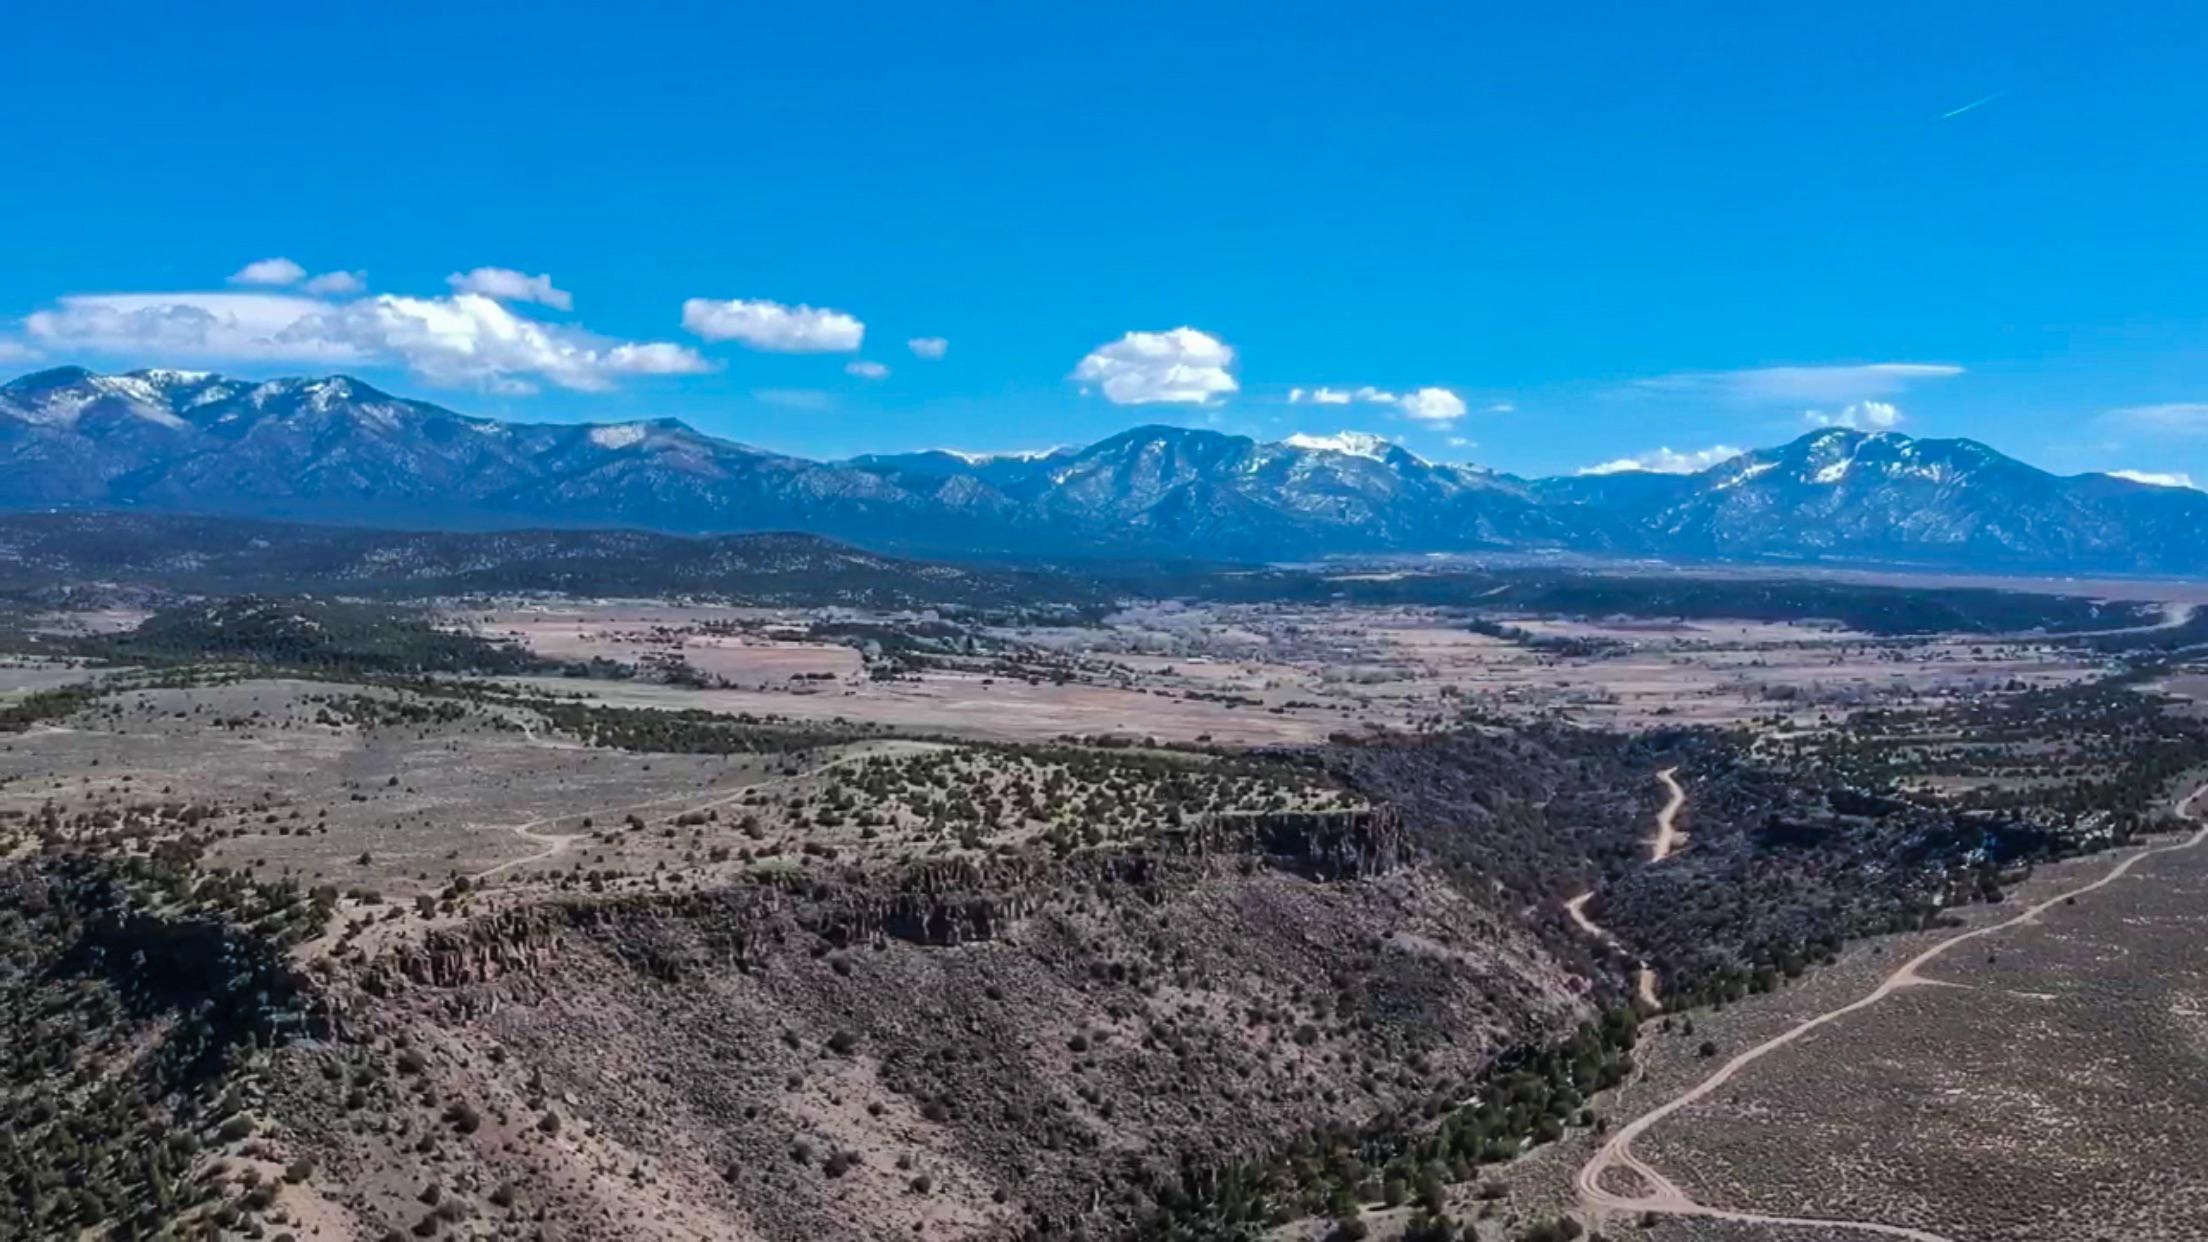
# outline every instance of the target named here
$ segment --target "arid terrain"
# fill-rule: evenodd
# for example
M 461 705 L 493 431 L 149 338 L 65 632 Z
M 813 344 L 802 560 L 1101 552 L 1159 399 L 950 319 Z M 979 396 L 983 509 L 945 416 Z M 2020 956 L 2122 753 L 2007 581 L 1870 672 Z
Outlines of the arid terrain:
M 1872 632 L 1827 620 L 1541 615 L 1405 604 L 1129 600 L 1082 618 L 743 603 L 494 598 L 421 604 L 163 598 L 23 612 L 0 681 L 0 837 L 9 885 L 9 1065 L 11 1236 L 776 1238 L 1305 1237 L 1822 1237 L 1816 1218 L 1933 1242 L 2046 1235 L 2188 1237 L 2200 983 L 2187 955 L 2194 852 L 2171 852 L 2175 800 L 2208 766 L 2187 610 L 2136 626 Z
M 1241 5 L 23 3 L 2 17 L 0 260 L 0 1242 L 2208 1242 L 2208 226 L 2208 4 Z
M 1501 635 L 1467 629 L 1460 609 L 1350 606 L 1151 604 L 1114 612 L 1087 626 L 978 626 L 899 668 L 900 649 L 866 648 L 866 632 L 898 633 L 943 623 L 915 615 L 659 606 L 616 602 L 492 610 L 453 617 L 482 635 L 516 640 L 551 660 L 681 663 L 697 675 L 681 701 L 714 709 L 1018 740 L 1074 736 L 1123 736 L 1260 745 L 1320 741 L 1338 730 L 1435 728 L 1468 711 L 1508 718 L 1558 717 L 1595 727 L 1791 725 L 1875 702 L 1953 700 L 1992 688 L 2067 684 L 2089 675 L 2103 663 L 2043 634 L 1964 636 L 1866 634 L 1828 624 L 1547 617 L 1517 622 Z M 601 701 L 633 706 L 667 705 L 669 694 L 644 685 L 590 690 Z

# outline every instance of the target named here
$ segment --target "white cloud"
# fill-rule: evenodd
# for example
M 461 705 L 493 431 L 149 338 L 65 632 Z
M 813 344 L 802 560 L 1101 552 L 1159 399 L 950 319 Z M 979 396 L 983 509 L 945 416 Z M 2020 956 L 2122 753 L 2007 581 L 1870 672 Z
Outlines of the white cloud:
M 1511 402 L 1495 402 L 1483 407 L 1482 412 L 1488 414 L 1505 414 L 1516 413 L 1517 407 Z
M 2106 472 L 2112 477 L 2150 486 L 2200 490 L 2188 472 L 2152 472 L 2126 469 Z
M 2109 418 L 2145 433 L 2165 435 L 2191 435 L 2208 434 L 2208 402 L 2175 402 L 2121 408 L 2110 412 Z
M 911 353 L 924 360 L 940 360 L 947 354 L 948 342 L 946 338 L 938 337 L 916 337 L 908 340 L 907 345 Z
M 688 348 L 670 343 L 630 343 L 609 341 L 584 332 L 521 317 L 491 297 L 464 293 L 448 298 L 375 297 L 341 305 L 317 320 L 322 329 L 369 351 L 396 356 L 427 379 L 458 384 L 539 377 L 561 387 L 586 391 L 608 389 L 614 376 L 699 373 L 711 369 L 704 359 Z
M 362 292 L 366 286 L 362 273 L 339 270 L 320 274 L 306 280 L 301 286 L 304 292 L 320 296 L 348 296 Z
M 307 275 L 306 270 L 294 261 L 283 257 L 272 257 L 249 263 L 229 278 L 230 283 L 265 286 L 286 286 L 298 282 Z
M 1856 365 L 1784 366 L 1717 372 L 1690 372 L 1639 380 L 1635 386 L 1650 390 L 1721 396 L 1748 403 L 1839 405 L 1900 392 L 1919 381 L 1950 378 L 1965 373 L 1960 365 L 1888 362 Z
M 277 288 L 297 285 L 306 293 L 319 296 L 346 296 L 359 293 L 366 287 L 361 273 L 340 270 L 322 273 L 309 278 L 306 269 L 291 259 L 283 257 L 273 257 L 249 263 L 228 278 L 230 284 Z
M 890 375 L 890 369 L 884 364 L 870 360 L 854 360 L 845 366 L 845 373 L 868 380 L 878 380 Z
M 120 354 L 150 355 L 154 360 L 226 359 L 328 363 L 360 362 L 366 356 L 357 345 L 311 327 L 335 307 L 333 303 L 286 293 L 212 292 L 208 293 L 83 295 L 62 298 L 54 308 L 37 311 L 26 318 L 25 327 L 33 339 L 48 346 Z
M 1804 421 L 1816 426 L 1871 431 L 1890 430 L 1904 420 L 1899 408 L 1890 402 L 1866 400 L 1848 405 L 1837 412 L 1830 413 L 1814 409 L 1804 411 Z
M 1236 360 L 1235 350 L 1209 334 L 1186 326 L 1163 332 L 1127 332 L 1121 339 L 1098 347 L 1082 359 L 1071 376 L 1078 382 L 1096 385 L 1110 402 L 1121 405 L 1168 404 L 1205 405 L 1240 388 L 1230 371 Z
M 1405 415 L 1415 420 L 1431 424 L 1448 424 L 1464 416 L 1467 411 L 1466 403 L 1455 393 L 1445 388 L 1425 387 L 1403 396 L 1399 403 Z
M 1446 388 L 1424 387 L 1405 394 L 1366 385 L 1352 389 L 1325 386 L 1291 388 L 1287 397 L 1291 404 L 1346 405 L 1354 403 L 1394 406 L 1406 416 L 1418 421 L 1439 425 L 1453 422 L 1467 412 L 1466 404 L 1457 394 Z M 1489 407 L 1490 412 L 1508 412 L 1510 406 Z
M 735 340 L 754 350 L 777 352 L 853 352 L 863 343 L 864 323 L 848 313 L 831 309 L 784 305 L 773 301 L 740 299 L 723 301 L 692 297 L 682 304 L 683 328 L 708 341 Z
M 455 293 L 480 295 L 502 301 L 534 302 L 562 311 L 572 310 L 573 301 L 571 293 L 555 287 L 549 274 L 530 275 L 514 269 L 484 266 L 464 273 L 455 272 L 446 277 L 446 283 Z
M 261 361 L 332 365 L 357 363 L 399 365 L 432 382 L 512 392 L 531 389 L 539 381 L 582 391 L 606 390 L 618 376 L 700 373 L 712 366 L 693 350 L 677 344 L 616 342 L 575 328 L 533 321 L 480 294 L 426 299 L 386 295 L 341 302 L 287 294 L 227 292 L 72 296 L 25 319 L 33 340 L 49 346 L 148 358 L 152 361 Z
M 42 356 L 38 351 L 26 343 L 8 338 L 0 337 L 0 363 L 10 363 L 34 360 Z
M 688 347 L 673 342 L 615 342 L 606 344 L 599 356 L 606 371 L 621 375 L 668 375 L 709 373 L 715 369 L 712 363 Z M 599 339 L 582 334 L 575 334 L 585 340 Z
M 1581 475 L 1604 475 L 1635 472 L 1678 474 L 1697 473 L 1741 454 L 1744 450 L 1720 444 L 1699 450 L 1681 452 L 1665 447 L 1583 468 L 1576 472 Z

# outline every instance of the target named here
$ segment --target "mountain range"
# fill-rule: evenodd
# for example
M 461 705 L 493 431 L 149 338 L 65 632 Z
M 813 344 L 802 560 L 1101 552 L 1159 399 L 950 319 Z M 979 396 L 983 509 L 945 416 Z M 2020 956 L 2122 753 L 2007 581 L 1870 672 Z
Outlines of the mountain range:
M 1688 474 L 1634 472 L 1528 479 L 1471 466 L 1434 463 L 1371 435 L 1295 436 L 1277 443 L 1182 426 L 1141 426 L 1081 448 L 1006 457 L 931 451 L 818 462 L 712 437 L 672 418 L 601 425 L 494 421 L 387 394 L 348 376 L 251 381 L 175 369 L 109 374 L 59 367 L 0 384 L 0 510 L 112 509 L 431 529 L 626 527 L 682 534 L 801 530 L 873 547 L 965 556 L 1186 557 L 1272 561 L 1367 553 L 1555 553 L 1697 561 L 1853 563 L 2027 573 L 2196 574 L 2208 569 L 2208 494 L 2095 474 L 2058 477 L 1972 441 L 1828 428 Z

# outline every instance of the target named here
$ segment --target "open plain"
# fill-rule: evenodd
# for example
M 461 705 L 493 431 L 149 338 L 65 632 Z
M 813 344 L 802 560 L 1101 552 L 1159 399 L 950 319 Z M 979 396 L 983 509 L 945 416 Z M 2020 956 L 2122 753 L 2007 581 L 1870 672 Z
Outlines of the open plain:
M 1541 617 L 1514 620 L 1504 635 L 1467 628 L 1468 609 L 1311 605 L 1146 604 L 1109 613 L 1086 625 L 953 627 L 932 616 L 605 603 L 475 610 L 451 620 L 485 636 L 515 639 L 547 659 L 681 665 L 694 673 L 678 696 L 645 684 L 584 687 L 598 701 L 631 706 L 695 705 L 715 710 L 1020 740 L 1073 736 L 1117 736 L 1262 745 L 1322 741 L 1332 732 L 1445 726 L 1467 710 L 1504 719 L 1558 718 L 1608 728 L 1802 724 L 1873 703 L 1954 701 L 1993 689 L 2070 684 L 2107 664 L 2047 635 L 1870 635 L 1825 622 L 1789 623 L 1669 619 Z M 885 651 L 879 636 L 943 630 Z

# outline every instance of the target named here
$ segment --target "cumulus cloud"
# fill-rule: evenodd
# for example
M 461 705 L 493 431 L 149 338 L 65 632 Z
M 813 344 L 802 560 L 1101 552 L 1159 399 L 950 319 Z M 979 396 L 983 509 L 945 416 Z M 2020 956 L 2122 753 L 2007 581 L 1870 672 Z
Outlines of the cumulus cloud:
M 2155 472 L 2124 469 L 2106 472 L 2112 477 L 2155 487 L 2201 490 L 2188 472 Z
M 845 366 L 845 373 L 868 380 L 878 380 L 890 375 L 890 369 L 882 363 L 870 360 L 854 360 Z
M 1424 387 L 1408 393 L 1399 393 L 1367 385 L 1354 388 L 1322 386 L 1311 388 L 1290 388 L 1288 399 L 1291 404 L 1346 405 L 1354 403 L 1393 406 L 1406 416 L 1429 424 L 1444 425 L 1462 417 L 1467 411 L 1466 403 L 1452 390 L 1438 387 Z
M 2195 435 L 2208 434 L 2208 402 L 2174 402 L 2126 407 L 2111 411 L 2109 418 L 2132 429 L 2152 435 Z
M 281 287 L 294 284 L 306 277 L 307 272 L 301 265 L 285 257 L 272 257 L 249 263 L 228 278 L 234 284 Z
M 532 302 L 563 311 L 571 310 L 573 306 L 572 294 L 554 286 L 549 274 L 529 275 L 518 270 L 485 266 L 463 273 L 456 272 L 446 276 L 446 283 L 455 293 L 474 294 L 502 301 Z
M 1110 402 L 1121 405 L 1170 404 L 1205 405 L 1240 388 L 1230 369 L 1237 359 L 1233 348 L 1207 333 L 1185 326 L 1162 332 L 1128 332 L 1118 340 L 1098 347 L 1082 359 L 1071 375 L 1075 381 L 1096 386 Z
M 374 354 L 395 356 L 424 377 L 442 383 L 465 384 L 539 377 L 561 387 L 585 391 L 604 390 L 617 376 L 698 373 L 710 369 L 703 357 L 676 343 L 623 343 L 519 316 L 498 301 L 480 294 L 464 293 L 447 298 L 375 297 L 341 305 L 305 326 L 306 334 L 324 333 Z
M 1892 429 L 1904 420 L 1901 411 L 1892 403 L 1873 400 L 1866 400 L 1847 405 L 1835 413 L 1812 409 L 1804 411 L 1804 420 L 1814 426 L 1843 428 L 1866 431 L 1882 431 Z
M 771 301 L 738 299 L 723 301 L 692 297 L 682 304 L 683 328 L 708 341 L 737 341 L 750 348 L 769 352 L 854 352 L 863 343 L 864 324 L 854 316 L 841 311 L 804 305 L 790 306 Z
M 346 296 L 360 293 L 366 286 L 361 273 L 341 270 L 328 272 L 309 277 L 305 268 L 289 258 L 273 257 L 249 263 L 228 278 L 230 284 L 276 288 L 297 286 L 306 293 L 318 296 Z
M 384 295 L 345 301 L 272 293 L 218 293 L 75 295 L 26 318 L 26 330 L 40 345 L 171 361 L 257 361 L 333 365 L 358 363 L 402 366 L 430 382 L 510 392 L 532 390 L 539 381 L 581 391 L 603 391 L 621 376 L 702 373 L 711 365 L 694 351 L 678 344 L 624 342 L 520 316 L 494 299 L 470 292 L 436 299 Z
M 1399 405 L 1406 416 L 1418 421 L 1433 424 L 1449 424 L 1467 413 L 1466 403 L 1455 393 L 1445 388 L 1425 387 L 1400 397 Z
M 907 345 L 911 353 L 924 360 L 939 360 L 946 356 L 948 347 L 948 339 L 940 337 L 916 337 L 908 340 Z
M 1636 386 L 1648 390 L 1719 396 L 1747 403 L 1840 405 L 1902 392 L 1914 383 L 1963 375 L 1964 367 L 1947 364 L 1885 362 L 1872 364 L 1765 367 L 1730 371 L 1681 373 L 1636 381 Z
M 304 292 L 319 296 L 348 296 L 362 292 L 366 286 L 362 273 L 339 270 L 320 274 L 305 280 L 300 287 Z
M 1639 472 L 1677 474 L 1697 473 L 1741 454 L 1744 450 L 1720 444 L 1703 449 L 1681 452 L 1665 447 L 1583 468 L 1576 472 L 1581 475 L 1604 475 Z

